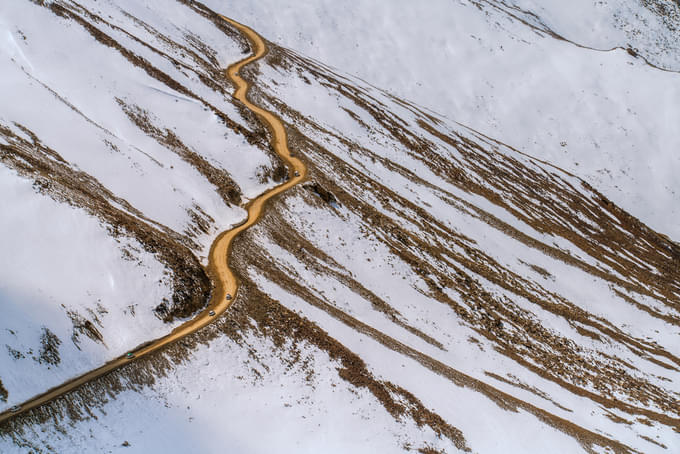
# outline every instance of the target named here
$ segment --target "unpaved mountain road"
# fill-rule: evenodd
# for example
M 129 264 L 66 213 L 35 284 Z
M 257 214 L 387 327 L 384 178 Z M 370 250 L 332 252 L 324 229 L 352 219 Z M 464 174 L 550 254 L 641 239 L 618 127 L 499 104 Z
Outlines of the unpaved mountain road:
M 124 356 L 37 396 L 20 405 L 20 410 L 15 412 L 7 411 L 0 413 L 0 423 L 49 402 L 74 390 L 82 385 L 160 349 L 167 345 L 195 332 L 209 324 L 228 309 L 235 300 L 239 285 L 235 275 L 228 262 L 234 239 L 241 233 L 253 225 L 260 219 L 267 201 L 303 181 L 307 173 L 306 167 L 299 159 L 292 157 L 288 145 L 287 135 L 282 121 L 278 116 L 250 102 L 247 97 L 250 86 L 238 73 L 243 67 L 262 58 L 268 50 L 263 39 L 251 29 L 226 17 L 220 16 L 247 37 L 252 47 L 252 55 L 228 67 L 226 74 L 238 87 L 233 96 L 240 101 L 266 124 L 271 134 L 273 148 L 288 167 L 289 177 L 287 181 L 252 200 L 245 206 L 248 216 L 244 222 L 218 236 L 212 245 L 209 257 L 208 273 L 214 284 L 214 290 L 208 306 L 194 318 L 177 327 L 168 335 L 145 344 L 132 352 L 134 357 L 129 359 Z M 227 300 L 227 295 L 232 295 L 233 299 Z M 211 316 L 209 311 L 214 311 L 215 315 Z

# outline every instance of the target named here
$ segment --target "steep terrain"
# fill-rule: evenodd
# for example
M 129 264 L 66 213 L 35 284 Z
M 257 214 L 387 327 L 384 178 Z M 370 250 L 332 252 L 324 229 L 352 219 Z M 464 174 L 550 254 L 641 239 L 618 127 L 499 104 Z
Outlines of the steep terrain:
M 680 189 L 676 176 L 680 171 L 680 137 L 677 133 L 680 97 L 680 5 L 675 1 L 659 0 L 429 0 L 426 5 L 408 0 L 391 0 L 389 4 L 368 0 L 318 0 L 303 3 L 293 0 L 266 0 L 225 4 L 222 0 L 206 0 L 214 8 L 227 7 L 234 18 L 254 27 L 277 43 L 359 77 L 402 98 L 409 99 L 527 153 L 546 160 L 582 177 L 620 206 L 655 229 L 680 241 Z
M 0 370 L 25 369 L 26 374 L 0 375 L 13 401 L 21 401 L 72 376 L 163 333 L 205 306 L 211 284 L 202 267 L 215 234 L 246 217 L 240 203 L 263 191 L 285 175 L 267 147 L 262 128 L 250 118 L 243 119 L 231 99 L 231 85 L 217 68 L 219 59 L 237 61 L 245 44 L 234 31 L 235 40 L 224 39 L 223 22 L 194 12 L 181 27 L 160 18 L 185 15 L 191 8 L 174 2 L 157 3 L 155 11 L 133 4 L 130 12 L 109 5 L 109 13 L 53 3 L 12 2 L 1 6 L 7 46 L 3 48 L 2 105 L 0 143 L 4 176 L 2 245 L 6 260 L 2 262 L 3 328 L 1 335 Z M 50 332 L 63 342 L 56 357 L 42 359 Z M 145 18 L 166 29 L 163 34 L 144 22 Z M 184 26 L 203 34 L 200 39 Z M 114 24 L 123 20 L 129 30 Z
M 125 355 L 53 388 L 18 405 L 0 415 L 0 423 L 11 418 L 15 418 L 24 413 L 64 396 L 83 385 L 99 378 L 133 361 L 161 350 L 167 346 L 183 339 L 211 323 L 215 317 L 221 315 L 230 307 L 238 293 L 238 283 L 233 270 L 229 263 L 230 252 L 235 238 L 255 224 L 261 217 L 268 201 L 298 184 L 306 177 L 306 168 L 299 159 L 291 156 L 285 129 L 281 121 L 276 115 L 253 104 L 248 100 L 249 84 L 238 74 L 242 68 L 264 56 L 267 51 L 264 41 L 252 30 L 227 18 L 219 16 L 246 36 L 253 50 L 252 55 L 230 66 L 227 71 L 228 77 L 237 87 L 234 97 L 262 120 L 272 134 L 272 148 L 280 159 L 286 162 L 288 169 L 286 181 L 254 198 L 245 205 L 248 213 L 246 220 L 219 235 L 211 245 L 207 270 L 208 277 L 212 280 L 213 287 L 207 307 L 203 311 L 175 328 L 168 334 L 157 339 L 149 339 L 139 347 L 128 351 Z M 40 361 L 46 358 L 46 362 L 56 366 L 60 361 L 58 349 L 61 342 L 55 335 L 45 328 L 41 341 L 43 345 Z M 101 334 L 96 340 L 102 341 Z M 157 307 L 156 314 L 160 315 Z
M 267 452 L 346 451 L 375 452 L 673 452 L 680 448 L 680 343 L 680 247 L 633 217 L 579 176 L 348 75 L 268 41 L 268 56 L 239 72 L 253 84 L 249 99 L 283 118 L 291 150 L 308 168 L 307 180 L 269 204 L 260 222 L 235 240 L 231 261 L 241 282 L 238 296 L 230 310 L 197 333 L 91 382 L 67 396 L 3 423 L 1 452 Z M 2 54 L 11 77 L 2 80 L 1 143 L 4 250 L 8 259 L 0 265 L 3 319 L 0 399 L 9 407 L 165 333 L 206 307 L 211 289 L 206 270 L 208 250 L 217 233 L 245 219 L 245 203 L 286 179 L 286 169 L 270 147 L 271 134 L 233 94 L 225 68 L 253 51 L 240 33 L 216 14 L 231 15 L 228 6 L 169 0 L 161 2 L 15 2 L 0 9 L 7 38 Z M 537 27 L 515 18 L 513 27 Z

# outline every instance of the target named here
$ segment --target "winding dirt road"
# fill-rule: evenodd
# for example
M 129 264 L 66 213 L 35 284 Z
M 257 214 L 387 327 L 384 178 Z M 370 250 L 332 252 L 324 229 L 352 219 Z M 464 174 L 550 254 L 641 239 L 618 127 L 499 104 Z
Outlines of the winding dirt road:
M 214 283 L 214 290 L 208 306 L 193 319 L 177 327 L 169 334 L 132 351 L 134 358 L 121 357 L 83 375 L 52 389 L 21 404 L 19 411 L 0 413 L 0 423 L 27 411 L 40 406 L 72 391 L 83 385 L 120 367 L 158 350 L 167 345 L 193 333 L 209 324 L 228 309 L 235 299 L 238 289 L 238 281 L 228 262 L 229 255 L 235 238 L 258 221 L 268 200 L 298 184 L 306 177 L 307 169 L 300 159 L 292 157 L 288 145 L 287 135 L 282 122 L 278 116 L 250 102 L 246 97 L 250 86 L 238 73 L 245 66 L 263 57 L 268 51 L 263 39 L 251 29 L 226 17 L 220 17 L 235 27 L 248 38 L 253 51 L 251 56 L 231 65 L 227 70 L 227 76 L 238 86 L 234 96 L 259 117 L 267 126 L 271 134 L 274 150 L 288 166 L 289 179 L 284 183 L 268 191 L 249 202 L 246 206 L 248 217 L 243 223 L 219 235 L 213 243 L 209 256 L 208 273 Z M 231 300 L 226 299 L 228 294 L 233 296 Z M 215 315 L 211 316 L 209 311 L 214 311 Z

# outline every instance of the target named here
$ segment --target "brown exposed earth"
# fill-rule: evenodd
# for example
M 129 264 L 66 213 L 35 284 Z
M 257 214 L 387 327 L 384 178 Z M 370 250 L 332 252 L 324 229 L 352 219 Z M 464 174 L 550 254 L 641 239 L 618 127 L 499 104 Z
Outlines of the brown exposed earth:
M 415 126 L 391 111 L 384 101 L 365 92 L 319 64 L 262 40 L 246 27 L 221 18 L 199 2 L 182 1 L 253 50 L 253 54 L 228 70 L 244 118 L 266 125 L 244 130 L 222 114 L 221 118 L 252 143 L 274 152 L 282 164 L 262 170 L 262 181 L 286 182 L 248 205 L 249 221 L 218 237 L 211 251 L 211 267 L 204 271 L 193 254 L 192 236 L 150 227 L 112 206 L 111 201 L 129 207 L 88 176 L 80 174 L 27 130 L 31 142 L 5 128 L 0 134 L 10 145 L 0 145 L 0 162 L 35 180 L 36 187 L 59 200 L 87 208 L 108 223 L 114 233 L 134 236 L 173 270 L 175 295 L 160 311 L 164 320 L 199 315 L 167 337 L 138 350 L 135 362 L 116 361 L 24 407 L 34 409 L 11 421 L 3 414 L 5 428 L 19 443 L 22 424 L 70 415 L 74 419 L 88 417 L 88 406 L 100 404 L 121 389 L 152 384 L 182 362 L 194 346 L 224 335 L 245 349 L 248 333 L 269 339 L 303 364 L 302 346 L 313 345 L 338 363 L 337 375 L 357 388 L 368 390 L 395 419 L 406 418 L 452 441 L 461 450 L 469 449 L 463 433 L 425 405 L 410 391 L 373 375 L 363 359 L 314 323 L 257 288 L 255 277 L 262 276 L 358 333 L 413 360 L 458 387 L 473 388 L 507 411 L 523 410 L 578 440 L 591 453 L 599 447 L 624 453 L 637 452 L 609 435 L 588 430 L 558 415 L 573 412 L 546 393 L 514 376 L 487 371 L 485 381 L 476 379 L 353 316 L 274 257 L 262 246 L 264 238 L 294 257 L 307 268 L 342 283 L 390 321 L 436 349 L 445 350 L 441 341 L 417 328 L 384 298 L 374 293 L 316 244 L 308 231 L 291 221 L 285 198 L 297 197 L 307 206 L 331 211 L 341 207 L 361 220 L 362 226 L 427 285 L 419 290 L 434 303 L 451 308 L 462 324 L 476 332 L 468 341 L 481 346 L 481 342 L 536 375 L 606 410 L 610 421 L 628 426 L 635 420 L 680 429 L 680 398 L 622 357 L 602 353 L 596 346 L 614 345 L 670 372 L 680 372 L 680 358 L 656 343 L 637 337 L 547 288 L 555 276 L 537 263 L 521 262 L 537 279 L 532 279 L 503 264 L 472 239 L 438 219 L 423 206 L 375 180 L 362 169 L 341 159 L 327 144 L 313 137 L 331 137 L 346 149 L 435 192 L 450 210 L 474 217 L 525 246 L 607 282 L 622 305 L 630 305 L 675 328 L 680 326 L 680 247 L 628 214 L 593 188 L 554 166 L 502 151 L 511 148 L 474 131 L 464 134 L 450 129 L 435 116 L 406 101 L 391 98 L 418 119 Z M 344 111 L 371 134 L 380 134 L 400 145 L 400 152 L 417 159 L 442 180 L 503 210 L 538 233 L 570 242 L 592 260 L 570 253 L 557 244 L 519 230 L 481 206 L 432 184 L 415 172 L 325 127 L 280 100 L 256 65 L 244 66 L 261 58 L 259 65 L 269 65 L 289 77 L 312 79 L 349 103 Z M 121 99 L 120 106 L 141 130 L 197 168 L 218 189 L 225 202 L 240 204 L 241 191 L 224 169 L 216 168 L 191 151 L 169 131 L 154 125 L 152 115 Z M 586 347 L 542 324 L 534 312 L 544 312 L 563 320 L 580 335 L 593 341 L 596 347 Z M 205 69 L 205 84 L 225 90 L 209 50 L 195 41 L 195 61 Z M 528 392 L 551 404 L 553 410 L 546 410 L 500 390 L 502 384 Z M 128 51 L 129 60 L 172 88 L 176 83 Z M 205 312 L 227 310 L 224 295 L 238 290 L 238 299 L 223 317 L 211 319 Z M 97 339 L 96 321 L 75 317 L 81 333 Z M 91 13 L 52 6 L 57 14 L 93 18 Z M 196 207 L 196 230 L 205 232 L 209 223 Z M 86 27 L 101 43 L 118 46 L 101 31 Z M 367 114 L 378 126 L 366 125 L 359 113 Z M 364 194 L 374 195 L 382 206 L 379 210 Z M 439 452 L 426 446 L 414 448 L 425 453 Z M 257 221 L 259 228 L 238 235 Z M 242 41 L 235 29 L 248 36 L 251 42 Z M 8 396 L 0 381 L 0 400 Z M 505 292 L 490 292 L 487 282 Z M 444 157 L 442 147 L 457 152 Z M 280 112 L 281 119 L 261 106 Z M 292 188 L 306 178 L 306 185 Z
M 68 393 L 137 359 L 142 358 L 199 330 L 214 321 L 217 316 L 225 312 L 234 301 L 238 291 L 238 281 L 228 263 L 232 244 L 235 238 L 257 222 L 260 218 L 268 200 L 281 194 L 304 180 L 306 176 L 306 168 L 300 159 L 291 156 L 285 129 L 278 116 L 251 103 L 248 99 L 249 84 L 238 75 L 239 70 L 244 66 L 263 57 L 268 52 L 264 41 L 252 30 L 223 16 L 223 19 L 247 36 L 253 49 L 252 55 L 230 66 L 227 70 L 227 76 L 238 86 L 234 96 L 266 124 L 272 136 L 273 148 L 278 155 L 289 167 L 289 178 L 285 182 L 250 201 L 245 207 L 248 213 L 247 219 L 235 227 L 219 235 L 211 247 L 207 272 L 201 269 L 203 275 L 208 274 L 212 280 L 212 288 L 211 297 L 207 307 L 195 317 L 174 329 L 170 334 L 160 339 L 148 342 L 131 352 L 135 357 L 119 358 L 30 400 L 22 404 L 20 412 L 0 414 L 0 422 L 59 398 Z M 56 347 L 61 341 L 47 330 L 43 334 L 43 349 L 40 357 L 50 364 L 57 364 L 59 359 Z M 0 157 L 14 158 L 15 167 L 21 168 L 22 163 L 16 159 L 17 153 L 21 149 L 14 144 L 22 139 L 5 127 L 2 131 L 6 138 L 14 139 Z M 138 126 L 149 133 L 159 135 L 163 141 L 167 141 L 167 134 L 163 134 L 153 129 L 143 117 L 138 121 Z M 51 150 L 43 147 L 53 157 L 57 157 L 66 168 L 66 162 Z M 182 311 L 196 312 L 192 306 L 179 306 Z M 191 155 L 185 149 L 183 157 L 191 160 Z M 195 289 L 188 288 L 188 293 L 196 297 Z M 129 115 L 140 116 L 132 108 Z M 30 158 L 34 157 L 29 148 L 26 156 Z M 93 193 L 90 198 L 100 194 Z M 35 142 L 37 137 L 31 135 Z M 96 214 L 101 215 L 100 209 Z

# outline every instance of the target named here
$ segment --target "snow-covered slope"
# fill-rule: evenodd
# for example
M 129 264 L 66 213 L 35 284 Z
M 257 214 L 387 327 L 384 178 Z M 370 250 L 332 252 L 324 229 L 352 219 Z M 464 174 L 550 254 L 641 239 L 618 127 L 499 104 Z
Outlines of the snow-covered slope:
M 481 0 L 376 1 L 368 0 L 316 0 L 308 3 L 291 0 L 262 0 L 255 2 L 226 2 L 222 0 L 206 0 L 211 7 L 229 9 L 233 17 L 251 25 L 276 42 L 362 78 L 379 87 L 424 106 L 530 154 L 556 164 L 586 179 L 619 205 L 655 229 L 680 241 L 680 188 L 677 176 L 680 172 L 680 137 L 677 133 L 680 117 L 680 5 L 668 0 L 581 0 L 577 1 Z
M 1 429 L 0 452 L 424 452 L 674 452 L 680 449 L 680 247 L 632 216 L 576 174 L 563 170 L 562 146 L 545 139 L 540 161 L 507 145 L 507 137 L 482 135 L 468 117 L 451 119 L 415 105 L 398 95 L 398 77 L 387 92 L 272 43 L 266 59 L 242 71 L 254 84 L 250 99 L 279 114 L 287 124 L 291 147 L 309 168 L 309 180 L 271 203 L 260 223 L 235 242 L 232 260 L 242 283 L 234 307 L 210 326 L 155 355 L 133 362 L 61 399 L 8 422 Z M 0 93 L 9 100 L 22 86 L 30 111 L 16 102 L 2 110 L 1 168 L 3 248 L 12 259 L 0 264 L 2 317 L 0 377 L 7 407 L 166 331 L 196 310 L 210 289 L 201 285 L 205 253 L 216 233 L 243 218 L 242 204 L 281 178 L 280 164 L 268 151 L 265 131 L 243 107 L 234 104 L 221 69 L 244 56 L 245 42 L 207 7 L 193 1 L 93 1 L 3 4 L 0 16 L 17 37 L 22 54 L 5 52 L 17 75 Z M 487 17 L 499 9 L 484 2 L 479 9 L 452 2 L 470 23 L 499 36 L 524 36 L 527 48 L 575 50 L 567 61 L 596 66 L 587 50 L 553 37 L 535 35 L 536 24 L 506 14 L 502 28 Z M 211 8 L 229 17 L 266 4 L 211 2 Z M 34 20 L 36 29 L 50 30 L 63 41 L 60 47 L 24 32 Z M 548 2 L 540 21 L 573 40 L 552 21 Z M 55 47 L 73 59 L 48 61 Z M 590 118 L 610 112 L 605 104 L 596 104 Z M 592 75 L 573 72 L 571 78 L 586 85 Z M 172 306 L 159 313 L 158 304 L 179 294 Z M 597 125 L 578 120 L 588 134 L 598 133 Z M 178 289 L 177 282 L 192 278 L 197 285 Z M 66 49 L 89 48 L 81 59 Z M 471 62 L 469 79 L 484 73 Z M 116 46 L 92 28 L 116 37 Z M 67 321 L 73 311 L 82 315 L 79 323 Z M 381 3 L 384 14 L 399 14 Z M 525 140 L 526 128 L 512 132 Z
M 315 205 L 313 192 L 292 198 L 283 214 L 274 218 L 266 231 L 263 263 L 277 263 L 279 273 L 250 265 L 256 283 L 278 301 L 285 301 L 348 345 L 358 345 L 351 330 L 340 338 L 339 322 L 418 363 L 438 377 L 454 375 L 472 388 L 484 383 L 538 407 L 530 409 L 540 418 L 543 410 L 590 432 L 579 441 L 601 444 L 590 436 L 601 434 L 647 453 L 656 449 L 641 437 L 669 446 L 678 446 L 677 422 L 678 382 L 678 248 L 614 206 L 585 183 L 551 166 L 533 160 L 475 132 L 413 107 L 356 81 L 337 76 L 296 57 L 274 56 L 258 81 L 263 101 L 279 111 L 307 138 L 297 142 L 316 170 L 316 183 L 335 194 L 338 205 Z M 471 399 L 456 397 L 456 391 L 427 381 L 427 373 L 402 374 L 397 359 L 381 364 L 381 353 L 355 346 L 380 373 L 419 396 L 435 393 L 426 403 L 469 437 L 473 451 L 494 452 L 494 448 L 471 441 L 477 434 L 468 415 L 451 414 L 454 403 Z M 291 224 L 302 234 L 293 244 L 282 235 Z M 297 277 L 305 286 L 283 279 L 287 274 Z M 304 303 L 291 296 L 305 292 Z M 523 451 L 520 444 L 508 452 Z M 252 252 L 243 266 L 253 261 Z M 491 427 L 481 433 L 495 433 Z
M 230 100 L 230 86 L 218 69 L 242 55 L 242 43 L 225 35 L 224 26 L 186 5 L 171 1 L 144 5 L 104 2 L 84 7 L 54 2 L 44 6 L 24 1 L 3 3 L 0 7 L 1 64 L 0 157 L 2 174 L 0 242 L 4 257 L 0 264 L 0 295 L 3 315 L 0 333 L 0 379 L 9 393 L 8 403 L 16 403 L 117 356 L 136 345 L 166 333 L 170 326 L 189 316 L 204 305 L 211 286 L 201 265 L 216 233 L 246 216 L 238 205 L 275 183 L 264 177 L 273 168 L 259 125 L 250 126 Z

